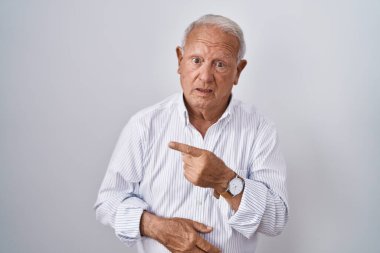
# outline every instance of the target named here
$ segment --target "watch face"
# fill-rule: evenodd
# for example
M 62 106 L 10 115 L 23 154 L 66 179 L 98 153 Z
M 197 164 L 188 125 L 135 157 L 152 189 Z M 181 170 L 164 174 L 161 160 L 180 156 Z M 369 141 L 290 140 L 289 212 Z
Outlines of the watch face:
M 234 196 L 238 195 L 243 189 L 244 185 L 243 180 L 240 178 L 235 178 L 231 180 L 229 184 L 229 189 L 230 193 Z

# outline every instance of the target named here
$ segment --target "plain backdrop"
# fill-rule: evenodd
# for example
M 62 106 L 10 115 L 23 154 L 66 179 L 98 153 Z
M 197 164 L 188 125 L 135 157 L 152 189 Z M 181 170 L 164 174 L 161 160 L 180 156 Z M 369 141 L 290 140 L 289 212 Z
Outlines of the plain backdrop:
M 93 206 L 111 154 L 122 127 L 135 112 L 155 103 L 180 90 L 175 52 L 175 47 L 181 42 L 183 31 L 190 22 L 207 13 L 221 14 L 231 18 L 240 24 L 245 33 L 248 64 L 234 90 L 236 97 L 248 103 L 253 103 L 276 124 L 288 166 L 288 188 L 290 199 L 290 222 L 281 236 L 273 238 L 261 236 L 257 253 L 327 253 L 380 252 L 379 228 L 380 197 L 380 146 L 379 142 L 380 116 L 380 17 L 380 1 L 295 0 L 243 1 L 155 1 L 89 0 L 41 1 L 0 0 L 0 252 L 8 253 L 31 252 L 52 252 L 131 253 L 136 251 L 123 245 L 114 235 L 112 230 L 96 221 Z

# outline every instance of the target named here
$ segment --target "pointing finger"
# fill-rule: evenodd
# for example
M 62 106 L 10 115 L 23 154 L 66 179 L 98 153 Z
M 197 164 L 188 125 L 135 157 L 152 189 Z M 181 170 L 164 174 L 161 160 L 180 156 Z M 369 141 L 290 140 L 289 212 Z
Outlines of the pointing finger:
M 183 153 L 193 156 L 197 157 L 201 155 L 203 150 L 186 144 L 175 142 L 173 142 L 173 141 L 169 143 L 169 147 L 174 150 L 176 150 Z

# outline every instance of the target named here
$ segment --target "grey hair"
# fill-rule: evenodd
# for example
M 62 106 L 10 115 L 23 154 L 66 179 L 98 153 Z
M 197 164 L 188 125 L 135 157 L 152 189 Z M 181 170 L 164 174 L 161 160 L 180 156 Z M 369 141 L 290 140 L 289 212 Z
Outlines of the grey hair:
M 238 61 L 240 61 L 244 56 L 246 48 L 243 31 L 237 23 L 230 19 L 220 15 L 208 14 L 203 16 L 191 23 L 185 30 L 182 42 L 182 50 L 184 50 L 187 38 L 190 33 L 194 28 L 205 25 L 215 26 L 219 28 L 223 31 L 234 36 L 238 39 L 239 43 Z

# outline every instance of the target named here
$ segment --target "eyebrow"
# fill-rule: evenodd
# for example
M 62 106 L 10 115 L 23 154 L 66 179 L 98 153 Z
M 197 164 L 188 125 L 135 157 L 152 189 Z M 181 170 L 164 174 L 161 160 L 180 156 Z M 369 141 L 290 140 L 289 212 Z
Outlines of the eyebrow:
M 233 56 L 229 54 L 225 54 L 219 55 L 218 54 L 211 60 L 223 60 L 227 61 L 232 59 L 234 58 Z M 200 55 L 200 52 L 199 54 L 195 53 L 188 55 L 189 58 L 196 57 L 205 58 Z

